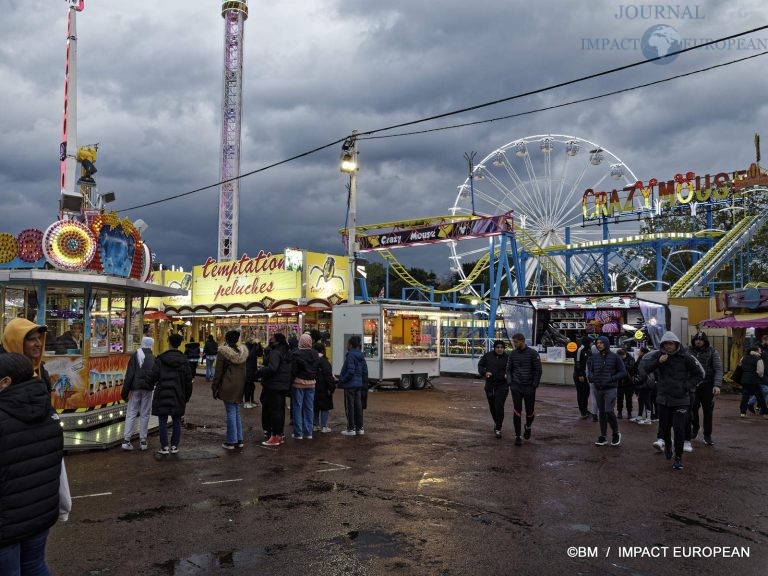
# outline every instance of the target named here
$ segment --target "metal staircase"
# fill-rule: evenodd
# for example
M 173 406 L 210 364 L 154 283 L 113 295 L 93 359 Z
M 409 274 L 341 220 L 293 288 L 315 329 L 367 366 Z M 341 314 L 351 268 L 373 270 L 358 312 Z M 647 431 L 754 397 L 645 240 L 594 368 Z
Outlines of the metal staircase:
M 668 296 L 674 298 L 685 297 L 696 288 L 707 284 L 728 261 L 740 250 L 745 246 L 750 239 L 768 220 L 768 211 L 762 211 L 757 214 L 745 217 L 732 228 L 695 264 L 668 290 Z

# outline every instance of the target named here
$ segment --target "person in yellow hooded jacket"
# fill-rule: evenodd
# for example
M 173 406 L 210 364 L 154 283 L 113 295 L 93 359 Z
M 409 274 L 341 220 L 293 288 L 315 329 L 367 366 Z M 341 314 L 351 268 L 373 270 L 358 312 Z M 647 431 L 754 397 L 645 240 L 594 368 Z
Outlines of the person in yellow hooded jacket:
M 24 318 L 17 318 L 10 321 L 6 326 L 2 336 L 2 346 L 4 351 L 22 354 L 31 360 L 34 370 L 34 376 L 43 379 L 50 393 L 52 387 L 50 377 L 46 370 L 42 360 L 48 328 L 44 325 L 38 325 Z

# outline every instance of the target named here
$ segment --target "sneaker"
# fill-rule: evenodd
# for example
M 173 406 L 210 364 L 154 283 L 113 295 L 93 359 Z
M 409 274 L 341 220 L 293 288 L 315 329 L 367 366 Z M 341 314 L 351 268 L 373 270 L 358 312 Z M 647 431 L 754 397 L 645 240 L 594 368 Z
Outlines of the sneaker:
M 704 439 L 704 444 L 708 446 L 710 446 L 714 445 L 714 443 L 711 437 L 709 436 L 705 436 Z
M 223 442 L 221 446 L 225 449 L 228 450 L 234 450 L 236 446 L 236 444 L 234 443 Z
M 278 435 L 279 443 L 280 444 L 284 444 L 285 440 L 285 435 Z
M 324 434 L 332 432 L 332 429 L 329 427 L 327 426 L 323 426 L 320 432 Z
M 121 446 L 122 449 L 128 451 L 130 451 L 134 449 L 132 443 L 129 441 L 124 441 Z
M 350 430 L 346 429 L 348 430 L 343 430 L 341 431 L 341 435 L 349 436 L 353 436 L 357 434 L 356 433 L 355 430 Z
M 603 446 L 607 444 L 607 440 L 606 437 L 602 436 L 600 436 L 595 443 L 595 445 L 599 446 Z
M 632 417 L 634 418 L 629 419 L 630 422 L 639 423 L 642 418 L 643 417 L 638 416 Z
M 685 440 L 684 443 L 683 451 L 688 453 L 693 452 L 693 448 L 691 442 L 692 441 Z
M 316 424 L 313 428 L 313 432 L 319 432 L 321 431 L 321 427 L 317 425 Z
M 495 436 L 497 439 L 501 439 L 502 437 L 501 430 L 495 430 L 494 432 Z
M 365 433 L 364 429 L 360 428 L 362 429 L 360 429 L 356 431 L 356 435 L 365 435 Z
M 659 438 L 651 444 L 658 452 L 663 452 L 665 448 L 665 442 L 663 439 Z
M 621 441 L 621 433 L 614 433 L 612 436 L 611 446 L 616 446 L 620 445 Z
M 673 469 L 676 470 L 682 470 L 684 467 L 682 462 L 680 458 L 675 458 L 673 465 Z
M 161 447 L 157 452 L 157 454 L 162 455 L 168 455 L 169 453 L 169 449 L 166 445 L 165 447 Z
M 530 426 L 526 426 L 524 427 L 523 438 L 527 440 L 530 439 L 531 435 L 531 428 Z
M 256 405 L 250 402 L 246 402 L 243 404 L 243 408 L 250 409 L 254 408 L 255 406 Z
M 740 413 L 740 417 L 743 418 L 747 417 L 746 416 L 746 413 Z
M 522 446 L 522 441 L 520 436 L 516 436 L 514 443 L 515 446 Z
M 174 446 L 171 446 L 170 449 L 170 453 L 173 454 L 177 454 L 179 451 L 178 447 Z
M 143 452 L 144 451 L 148 449 L 148 444 L 146 439 L 142 439 L 144 440 L 140 440 L 140 448 Z
M 313 440 L 313 436 L 309 435 L 311 436 L 305 436 L 304 439 L 309 440 Z
M 241 439 L 239 439 L 236 444 L 237 448 L 243 448 L 244 446 L 244 441 Z
M 261 443 L 262 445 L 267 446 L 278 446 L 283 443 L 280 436 L 276 435 L 272 435 L 269 439 L 262 442 Z
M 585 414 L 581 414 L 580 417 L 581 419 L 585 419 L 589 418 L 590 414 L 588 413 L 583 413 Z
M 303 440 L 303 436 L 302 435 L 292 434 L 292 438 L 296 440 Z
M 651 425 L 653 422 L 648 418 L 644 418 L 636 422 L 640 425 Z

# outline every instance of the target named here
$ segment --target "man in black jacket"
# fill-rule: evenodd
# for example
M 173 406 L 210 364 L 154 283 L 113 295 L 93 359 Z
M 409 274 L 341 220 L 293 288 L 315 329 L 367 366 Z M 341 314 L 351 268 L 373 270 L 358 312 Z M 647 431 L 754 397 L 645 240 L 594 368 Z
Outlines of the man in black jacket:
M 49 393 L 44 382 L 33 376 L 33 364 L 24 355 L 16 353 L 0 354 L 0 574 L 49 574 L 45 559 L 45 548 L 49 529 L 56 523 L 60 513 L 59 491 L 63 452 L 63 433 L 56 415 L 51 406 Z
M 590 384 L 587 375 L 587 362 L 591 352 L 592 341 L 589 337 L 585 336 L 576 352 L 574 363 L 574 369 L 573 378 L 577 393 L 577 404 L 582 419 L 589 419 L 588 403 L 590 392 Z
M 519 332 L 511 336 L 514 348 L 509 355 L 507 366 L 507 373 L 513 400 L 513 422 L 516 436 L 515 441 L 515 446 L 521 446 L 521 416 L 524 402 L 525 405 L 526 419 L 523 437 L 528 440 L 531 435 L 531 429 L 534 416 L 535 393 L 541 379 L 542 369 L 538 351 L 526 345 L 525 336 Z
M 152 414 L 158 416 L 159 422 L 160 450 L 156 453 L 160 455 L 177 454 L 181 433 L 181 418 L 184 414 L 186 405 L 191 396 L 193 387 L 193 377 L 187 357 L 178 349 L 182 342 L 182 336 L 178 334 L 171 334 L 168 338 L 170 349 L 156 357 L 151 376 L 151 383 L 154 388 L 154 393 L 152 403 Z M 168 443 L 167 426 L 167 420 L 170 415 L 172 419 L 173 427 L 170 447 Z
M 607 444 L 607 428 L 609 423 L 612 430 L 612 436 L 611 445 L 618 446 L 621 441 L 621 433 L 619 432 L 618 421 L 614 412 L 616 400 L 618 383 L 627 375 L 625 365 L 618 355 L 610 350 L 610 343 L 607 337 L 601 335 L 596 342 L 597 354 L 593 354 L 588 360 L 588 379 L 594 384 L 600 427 L 600 435 L 595 444 L 601 446 Z
M 682 347 L 679 339 L 671 330 L 663 334 L 660 343 L 660 350 L 648 354 L 642 359 L 643 370 L 646 374 L 657 370 L 657 400 L 660 430 L 664 444 L 665 455 L 668 460 L 673 457 L 671 433 L 674 428 L 674 470 L 683 470 L 682 457 L 685 438 L 685 430 L 690 404 L 690 393 L 705 377 L 704 370 L 697 360 Z
M 703 418 L 704 440 L 705 445 L 713 445 L 712 434 L 713 415 L 715 399 L 720 393 L 720 388 L 722 384 L 723 370 L 723 365 L 718 351 L 711 347 L 706 333 L 699 332 L 692 337 L 692 345 L 689 351 L 699 362 L 704 369 L 706 374 L 704 379 L 695 389 L 693 404 L 691 411 L 691 438 L 697 438 L 700 429 L 699 420 L 699 408 L 703 410 Z
M 506 375 L 506 370 L 508 358 L 505 352 L 505 343 L 501 340 L 495 340 L 493 346 L 493 350 L 485 353 L 481 358 L 478 364 L 478 372 L 485 380 L 484 390 L 487 398 L 491 414 L 495 425 L 494 430 L 497 439 L 501 439 L 501 431 L 504 418 L 504 405 L 509 392 L 509 386 Z

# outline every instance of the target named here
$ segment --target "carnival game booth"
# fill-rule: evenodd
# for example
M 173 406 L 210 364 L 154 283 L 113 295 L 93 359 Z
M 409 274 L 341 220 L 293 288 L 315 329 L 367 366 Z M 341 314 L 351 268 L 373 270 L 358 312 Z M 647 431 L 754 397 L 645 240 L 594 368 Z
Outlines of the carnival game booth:
M 276 254 L 260 250 L 255 257 L 244 255 L 235 261 L 219 262 L 209 257 L 204 264 L 193 267 L 192 272 L 164 271 L 162 282 L 166 285 L 186 285 L 190 287 L 189 293 L 150 301 L 151 307 L 179 319 L 187 327 L 188 337 L 201 342 L 210 334 L 221 343 L 227 330 L 240 330 L 242 341 L 252 340 L 266 346 L 272 334 L 279 332 L 289 337 L 310 330 L 316 330 L 323 334 L 326 346 L 330 346 L 331 321 L 330 309 L 335 305 L 346 301 L 348 296 L 347 257 L 290 248 Z
M 680 306 L 668 306 L 665 292 L 646 292 L 641 293 L 564 295 L 548 296 L 510 297 L 502 298 L 499 306 L 509 337 L 516 333 L 525 335 L 527 344 L 538 349 L 541 355 L 543 372 L 542 382 L 554 384 L 572 384 L 573 363 L 572 358 L 583 336 L 607 336 L 613 348 L 631 348 L 644 341 L 650 346 L 657 346 L 665 330 L 678 329 L 677 333 L 687 336 L 687 310 Z
M 440 321 L 447 313 L 433 306 L 376 302 L 369 304 L 346 304 L 335 306 L 332 311 L 333 331 L 333 372 L 338 373 L 343 365 L 347 342 L 352 335 L 361 336 L 370 379 L 376 381 L 395 381 L 400 389 L 422 389 L 427 385 L 429 378 L 440 375 Z
M 4 329 L 8 321 L 21 317 L 47 327 L 44 361 L 53 385 L 51 400 L 64 428 L 66 449 L 106 448 L 122 440 L 124 413 L 121 392 L 129 357 L 138 348 L 145 329 L 144 311 L 148 297 L 180 295 L 184 291 L 144 282 L 150 274 L 150 253 L 134 226 L 127 220 L 99 213 L 90 215 L 85 221 L 61 220 L 53 223 L 46 231 L 26 230 L 16 236 L 6 233 L 0 234 L 0 292 L 3 304 L 0 328 Z

